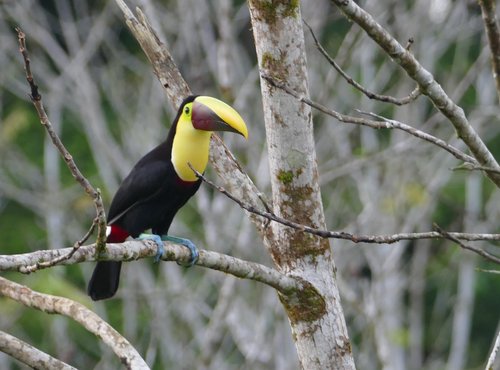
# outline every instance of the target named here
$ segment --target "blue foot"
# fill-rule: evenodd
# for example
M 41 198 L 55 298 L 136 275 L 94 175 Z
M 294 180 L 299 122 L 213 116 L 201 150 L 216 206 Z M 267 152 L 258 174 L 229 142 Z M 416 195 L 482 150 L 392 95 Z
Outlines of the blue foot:
M 160 237 L 162 241 L 170 241 L 174 243 L 183 245 L 189 249 L 191 253 L 191 257 L 188 263 L 187 264 L 183 264 L 178 262 L 176 263 L 178 264 L 185 267 L 190 267 L 194 265 L 198 260 L 199 256 L 199 253 L 197 248 L 193 242 L 188 239 L 173 236 L 165 235 L 164 235 Z
M 164 248 L 163 244 L 162 239 L 159 235 L 153 234 L 140 234 L 138 238 L 140 240 L 152 240 L 157 244 L 158 248 L 157 253 L 154 258 L 154 262 L 157 263 L 161 258 L 164 254 Z

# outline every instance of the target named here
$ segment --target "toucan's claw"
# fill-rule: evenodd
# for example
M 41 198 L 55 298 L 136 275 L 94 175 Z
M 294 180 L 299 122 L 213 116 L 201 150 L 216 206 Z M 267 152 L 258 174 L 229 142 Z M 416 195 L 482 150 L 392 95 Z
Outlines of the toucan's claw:
M 190 249 L 191 255 L 189 262 L 185 263 L 181 263 L 177 261 L 177 264 L 184 267 L 190 267 L 194 265 L 198 260 L 199 256 L 199 252 L 197 248 L 193 242 L 188 239 L 172 236 L 166 235 L 161 236 L 161 241 L 170 241 L 177 244 L 180 244 Z
M 154 262 L 156 263 L 160 261 L 160 260 L 164 254 L 164 246 L 162 240 L 162 239 L 159 235 L 153 234 L 140 234 L 138 238 L 140 240 L 153 240 L 157 245 L 158 246 L 157 253 L 154 258 Z

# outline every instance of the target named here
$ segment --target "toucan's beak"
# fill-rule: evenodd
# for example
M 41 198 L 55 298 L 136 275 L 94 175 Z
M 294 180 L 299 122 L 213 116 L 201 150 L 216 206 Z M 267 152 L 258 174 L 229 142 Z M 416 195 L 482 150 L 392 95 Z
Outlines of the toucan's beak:
M 240 134 L 246 138 L 248 138 L 248 131 L 244 121 L 237 111 L 225 103 L 217 99 L 206 96 L 197 96 L 193 102 L 192 115 L 192 124 L 195 129 L 207 131 L 228 131 Z

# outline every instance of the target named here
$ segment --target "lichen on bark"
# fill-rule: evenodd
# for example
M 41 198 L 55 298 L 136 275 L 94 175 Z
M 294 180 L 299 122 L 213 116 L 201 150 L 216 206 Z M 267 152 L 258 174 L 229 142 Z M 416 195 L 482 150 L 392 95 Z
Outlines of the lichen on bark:
M 323 297 L 313 285 L 303 279 L 302 282 L 303 288 L 295 290 L 287 294 L 279 293 L 279 298 L 286 309 L 289 318 L 292 323 L 296 323 L 300 321 L 313 322 L 319 320 L 322 316 L 326 314 L 326 303 Z
M 261 85 L 273 200 L 273 210 L 277 215 L 308 226 L 326 228 L 321 197 L 310 107 L 299 102 L 294 97 L 275 87 L 263 76 L 281 81 L 298 93 L 308 96 L 308 86 L 304 36 L 298 1 L 269 1 L 249 0 L 249 4 L 261 76 Z M 280 293 L 280 299 L 289 317 L 301 366 L 308 369 L 351 369 L 355 367 L 349 350 L 350 346 L 335 278 L 335 269 L 328 240 L 274 223 L 270 223 L 266 232 L 266 239 L 274 262 L 280 271 L 303 282 L 301 290 Z
M 300 1 L 298 0 L 251 0 L 252 8 L 258 10 L 259 15 L 263 21 L 269 25 L 275 25 L 276 21 L 281 18 L 286 17 L 298 17 Z

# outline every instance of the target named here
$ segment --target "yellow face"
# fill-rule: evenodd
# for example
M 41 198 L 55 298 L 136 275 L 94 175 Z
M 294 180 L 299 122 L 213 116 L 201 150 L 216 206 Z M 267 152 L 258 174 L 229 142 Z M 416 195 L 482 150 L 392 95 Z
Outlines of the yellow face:
M 185 181 L 197 181 L 196 175 L 189 166 L 188 163 L 192 165 L 198 172 L 203 173 L 208 162 L 210 138 L 213 131 L 228 131 L 238 133 L 247 138 L 248 136 L 248 130 L 241 116 L 231 107 L 225 103 L 217 99 L 206 96 L 197 96 L 193 102 L 185 104 L 182 108 L 173 142 L 171 160 L 178 176 Z
M 189 102 L 191 103 L 187 103 L 184 107 L 183 110 L 179 119 L 178 126 L 182 123 L 186 123 L 191 122 L 193 103 L 194 102 Z
M 189 166 L 188 163 L 192 165 L 197 171 L 201 173 L 205 171 L 208 160 L 210 137 L 213 132 L 197 130 L 193 126 L 190 117 L 191 116 L 190 109 L 192 104 L 191 103 L 185 107 L 183 113 L 178 120 L 176 133 L 174 137 L 172 151 L 171 160 L 178 176 L 185 181 L 197 181 L 196 175 Z

